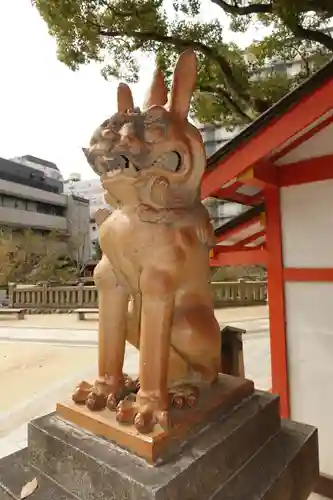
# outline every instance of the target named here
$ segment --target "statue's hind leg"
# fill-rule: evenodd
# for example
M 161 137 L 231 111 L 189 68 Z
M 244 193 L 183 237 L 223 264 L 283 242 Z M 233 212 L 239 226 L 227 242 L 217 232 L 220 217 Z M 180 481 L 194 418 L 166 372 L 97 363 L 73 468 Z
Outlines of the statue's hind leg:
M 198 375 L 203 382 L 211 383 L 215 381 L 221 369 L 221 362 L 220 358 L 221 346 L 221 335 L 219 325 L 214 315 L 214 310 L 206 305 L 194 304 L 193 306 L 184 308 L 180 307 L 176 309 L 175 320 L 173 326 L 171 342 L 175 349 L 188 363 L 190 369 Z

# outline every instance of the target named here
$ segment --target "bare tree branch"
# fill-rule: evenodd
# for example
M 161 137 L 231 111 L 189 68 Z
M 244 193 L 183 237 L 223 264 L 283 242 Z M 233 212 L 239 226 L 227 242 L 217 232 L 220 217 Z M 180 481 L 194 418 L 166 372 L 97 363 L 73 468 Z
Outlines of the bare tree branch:
M 328 50 L 333 51 L 333 38 L 329 35 L 319 30 L 314 30 L 305 28 L 299 24 L 292 25 L 285 23 L 291 31 L 292 31 L 296 38 L 309 40 L 310 41 L 316 42 L 322 45 L 328 49 Z
M 223 100 L 226 104 L 230 110 L 232 112 L 240 117 L 244 121 L 248 123 L 252 122 L 252 118 L 245 112 L 243 110 L 235 100 L 223 89 L 219 86 L 211 87 L 207 85 L 203 86 L 201 84 L 200 91 L 208 93 L 214 95 L 218 98 Z
M 231 4 L 223 0 L 210 0 L 220 7 L 226 12 L 233 15 L 241 15 L 241 16 L 245 15 L 265 13 L 273 13 L 273 3 L 265 4 L 252 4 L 244 6 L 240 6 L 235 2 Z
M 128 34 L 125 32 L 99 27 L 99 31 L 102 36 L 115 37 L 119 37 L 128 36 L 144 43 L 146 41 L 155 41 L 175 46 L 182 49 L 191 48 L 199 51 L 218 64 L 224 80 L 224 83 L 234 98 L 238 101 L 242 102 L 251 108 L 253 104 L 250 97 L 238 82 L 234 76 L 232 69 L 227 59 L 212 48 L 199 41 L 182 39 L 176 36 L 162 34 L 155 32 L 148 32 L 132 31 Z

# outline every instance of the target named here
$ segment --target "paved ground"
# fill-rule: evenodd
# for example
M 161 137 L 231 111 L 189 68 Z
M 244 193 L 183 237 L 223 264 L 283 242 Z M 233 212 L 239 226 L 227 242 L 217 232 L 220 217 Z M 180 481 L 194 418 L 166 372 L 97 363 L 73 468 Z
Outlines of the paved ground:
M 2 336 L 6 328 L 14 328 L 26 329 L 33 328 L 45 328 L 74 330 L 89 330 L 94 329 L 97 325 L 98 315 L 90 315 L 85 321 L 78 321 L 76 314 L 52 314 L 48 315 L 26 315 L 24 320 L 18 320 L 13 316 L 0 316 L 0 331 Z M 255 306 L 253 307 L 232 308 L 224 309 L 216 309 L 215 313 L 219 321 L 227 323 L 231 321 L 233 322 L 262 319 L 268 319 L 268 306 Z

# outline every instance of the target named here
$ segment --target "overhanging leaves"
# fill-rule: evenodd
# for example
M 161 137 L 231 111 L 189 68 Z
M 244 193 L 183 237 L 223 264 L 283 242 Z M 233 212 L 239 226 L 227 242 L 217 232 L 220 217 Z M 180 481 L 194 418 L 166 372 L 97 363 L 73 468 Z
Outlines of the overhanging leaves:
M 328 0 L 250 0 L 243 2 L 232 0 L 35 0 L 34 3 L 49 27 L 51 35 L 56 38 L 59 59 L 74 70 L 92 61 L 104 64 L 103 75 L 107 78 L 113 77 L 131 82 L 138 81 L 141 54 L 153 56 L 169 78 L 171 68 L 178 54 L 190 46 L 197 52 L 199 64 L 198 79 L 198 90 L 193 101 L 192 111 L 202 122 L 221 122 L 231 125 L 250 121 L 273 104 L 297 83 L 312 73 L 333 52 L 333 40 L 327 28 L 333 15 L 333 2 Z M 255 42 L 245 50 L 234 44 L 227 44 L 224 39 L 225 13 L 229 16 L 232 30 L 245 31 L 251 27 L 270 27 L 271 34 L 259 42 Z M 294 75 L 278 75 L 273 71 L 264 71 L 274 60 L 289 61 L 297 58 L 301 63 L 299 73 Z M 198 16 L 213 3 L 221 9 L 221 17 L 205 23 Z M 263 83 L 258 81 L 258 74 L 264 79 Z

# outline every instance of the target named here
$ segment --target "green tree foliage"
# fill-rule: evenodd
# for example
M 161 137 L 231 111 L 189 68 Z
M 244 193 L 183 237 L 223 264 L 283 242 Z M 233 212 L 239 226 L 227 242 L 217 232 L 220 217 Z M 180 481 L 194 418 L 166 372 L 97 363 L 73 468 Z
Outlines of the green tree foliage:
M 72 260 L 70 256 L 66 254 L 66 247 L 55 232 L 46 236 L 42 236 L 29 230 L 21 232 L 12 232 L 6 231 L 1 231 L 0 240 L 0 286 L 7 286 L 9 282 L 34 284 L 43 281 L 65 282 L 74 277 L 76 273 L 76 269 L 72 264 Z
M 333 0 L 113 0 L 32 0 L 48 25 L 50 33 L 57 39 L 58 59 L 74 70 L 92 61 L 103 63 L 103 73 L 106 78 L 113 77 L 134 83 L 138 80 L 140 54 L 154 55 L 170 79 L 170 70 L 178 54 L 185 49 L 191 47 L 197 52 L 199 61 L 198 88 L 193 104 L 192 111 L 201 122 L 221 122 L 231 126 L 248 122 L 264 111 L 329 58 L 333 48 L 333 40 L 328 29 L 333 16 Z M 266 29 L 269 34 L 258 42 L 254 42 L 245 50 L 235 44 L 225 42 L 226 13 L 232 30 L 239 33 L 255 28 L 260 31 Z M 302 64 L 301 71 L 293 77 L 288 77 L 277 70 L 266 70 L 269 63 L 274 60 L 289 61 L 298 57 Z M 218 16 L 210 22 L 202 22 L 201 12 L 209 12 L 213 3 Z

